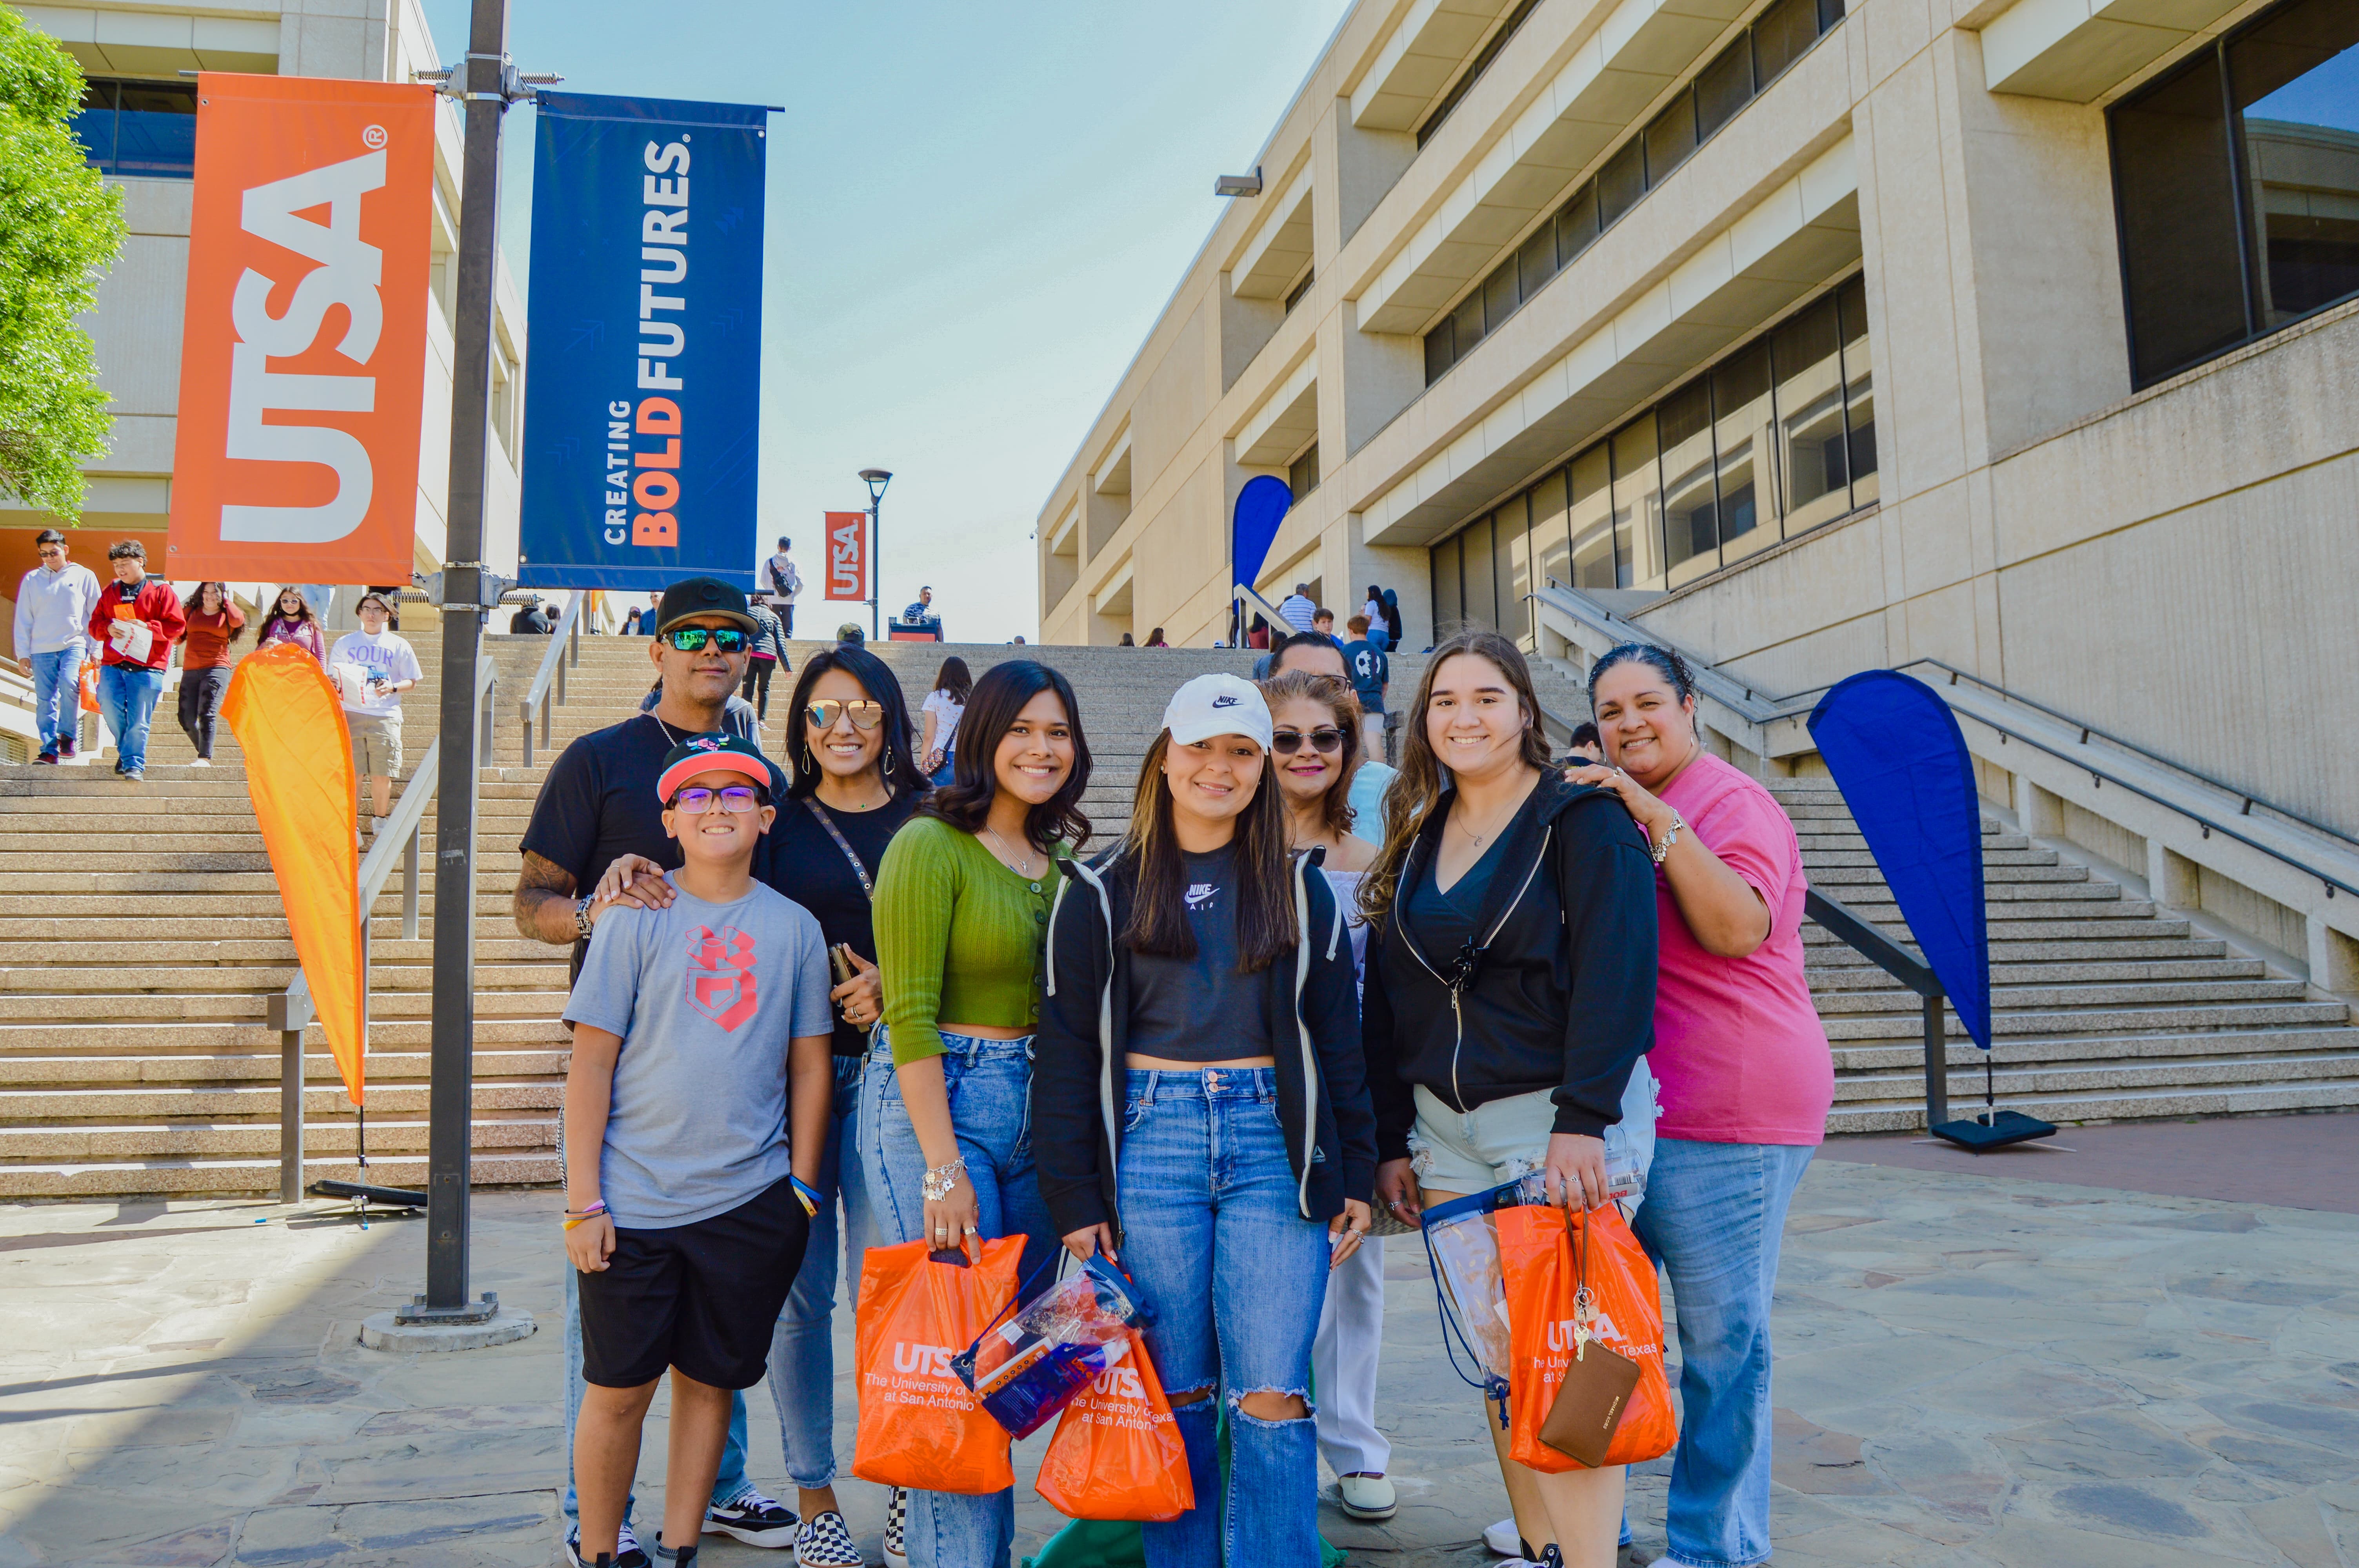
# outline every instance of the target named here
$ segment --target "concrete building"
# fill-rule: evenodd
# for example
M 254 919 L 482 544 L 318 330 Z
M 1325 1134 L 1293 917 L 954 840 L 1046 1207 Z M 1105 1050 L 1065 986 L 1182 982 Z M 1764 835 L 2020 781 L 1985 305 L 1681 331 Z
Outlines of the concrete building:
M 1261 193 L 1231 201 L 1038 515 L 1043 642 L 1105 643 L 1154 626 L 1197 645 L 1225 634 L 1230 503 L 1254 475 L 1290 477 L 1297 498 L 1256 585 L 1274 601 L 1299 581 L 1346 615 L 1374 582 L 1398 590 L 1412 649 L 1460 619 L 1492 622 L 1578 669 L 1577 638 L 1530 594 L 1552 579 L 1770 695 L 1930 655 L 2343 832 L 2359 831 L 2359 777 L 2343 762 L 2359 723 L 2359 0 L 1357 0 L 1257 156 Z M 1808 738 L 1793 724 L 1747 760 L 1766 772 L 1809 772 Z M 2046 810 L 1986 764 L 1992 805 Z M 2248 924 L 2299 957 L 2302 899 L 2288 927 Z
M 94 341 L 102 386 L 111 395 L 114 427 L 110 452 L 91 465 L 82 527 L 96 530 L 161 529 L 169 509 L 192 188 L 196 81 L 180 71 L 206 70 L 405 82 L 440 62 L 419 0 L 243 0 L 201 5 L 162 0 L 106 0 L 94 5 L 21 5 L 29 24 L 56 37 L 80 61 L 90 83 L 76 128 L 92 164 L 123 189 L 127 238 L 83 324 Z M 462 135 L 458 114 L 447 105 L 438 117 L 431 243 L 433 265 L 417 505 L 417 569 L 438 570 L 443 557 L 455 307 L 454 287 Z M 498 279 L 485 560 L 512 575 L 516 557 L 525 329 L 524 308 L 503 264 Z M 49 525 L 40 512 L 0 510 L 0 526 Z M 82 546 L 74 557 L 104 573 L 103 549 Z M 13 590 L 16 564 L 0 591 Z

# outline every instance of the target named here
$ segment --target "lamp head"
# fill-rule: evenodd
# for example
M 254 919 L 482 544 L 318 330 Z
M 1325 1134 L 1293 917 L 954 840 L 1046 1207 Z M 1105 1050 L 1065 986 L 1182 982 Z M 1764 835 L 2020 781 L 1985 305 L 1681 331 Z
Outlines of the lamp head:
M 875 468 L 862 470 L 859 476 L 867 483 L 873 503 L 880 501 L 892 477 L 891 471 Z

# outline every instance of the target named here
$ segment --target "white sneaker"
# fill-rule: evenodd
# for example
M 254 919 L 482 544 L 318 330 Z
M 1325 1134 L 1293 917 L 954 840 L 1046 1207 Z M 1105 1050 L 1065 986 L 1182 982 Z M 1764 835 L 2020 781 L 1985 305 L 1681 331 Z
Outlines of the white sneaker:
M 1522 1542 L 1515 1519 L 1511 1517 L 1485 1528 L 1483 1536 L 1484 1546 L 1495 1555 L 1516 1561 L 1522 1561 Z
M 1338 1485 L 1339 1502 L 1343 1513 L 1355 1520 L 1375 1522 L 1390 1519 L 1398 1512 L 1395 1485 L 1382 1475 L 1355 1474 L 1340 1477 Z
M 200 757 L 193 760 L 189 765 L 195 767 L 211 767 L 212 763 L 210 758 Z

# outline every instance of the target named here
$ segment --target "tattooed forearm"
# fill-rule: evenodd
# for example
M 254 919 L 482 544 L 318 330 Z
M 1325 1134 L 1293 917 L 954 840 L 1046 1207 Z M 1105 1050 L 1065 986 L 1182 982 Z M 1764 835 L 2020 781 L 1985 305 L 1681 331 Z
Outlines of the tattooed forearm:
M 569 945 L 577 940 L 572 908 L 576 883 L 571 874 L 538 855 L 527 850 L 512 909 L 518 931 L 529 940 Z

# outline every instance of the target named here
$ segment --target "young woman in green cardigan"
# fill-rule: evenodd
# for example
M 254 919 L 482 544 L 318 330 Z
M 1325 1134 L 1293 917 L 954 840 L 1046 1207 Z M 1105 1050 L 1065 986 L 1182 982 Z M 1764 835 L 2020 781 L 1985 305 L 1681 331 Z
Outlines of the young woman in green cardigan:
M 1043 949 L 1060 860 L 1086 838 L 1090 825 L 1079 807 L 1091 766 L 1071 687 L 1060 672 L 1027 659 L 996 665 L 974 683 L 963 712 L 952 784 L 934 791 L 887 847 L 876 881 L 874 923 L 885 995 L 884 1022 L 875 1033 L 863 1087 L 857 1135 L 880 1244 L 924 1239 L 939 1249 L 1015 1233 L 1027 1237 L 1022 1278 L 1057 1248 L 1027 1138 L 1032 1042 L 1040 1016 Z M 910 1491 L 905 1518 L 887 1520 L 886 1552 L 903 1544 L 912 1568 L 1008 1568 L 1013 1539 L 1013 1489 L 984 1497 Z

